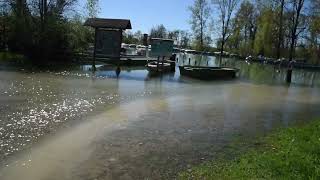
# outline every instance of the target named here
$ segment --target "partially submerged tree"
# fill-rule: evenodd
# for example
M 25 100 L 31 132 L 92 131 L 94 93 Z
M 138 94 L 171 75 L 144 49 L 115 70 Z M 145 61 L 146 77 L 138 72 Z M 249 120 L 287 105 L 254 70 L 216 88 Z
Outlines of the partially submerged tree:
M 189 7 L 189 9 L 191 12 L 191 21 L 190 19 L 191 28 L 193 32 L 193 34 L 196 40 L 196 48 L 199 50 L 204 50 L 206 45 L 206 39 L 207 41 L 209 36 L 208 33 L 208 26 L 210 15 L 210 7 L 208 2 L 206 1 L 208 0 L 195 0 L 193 5 Z

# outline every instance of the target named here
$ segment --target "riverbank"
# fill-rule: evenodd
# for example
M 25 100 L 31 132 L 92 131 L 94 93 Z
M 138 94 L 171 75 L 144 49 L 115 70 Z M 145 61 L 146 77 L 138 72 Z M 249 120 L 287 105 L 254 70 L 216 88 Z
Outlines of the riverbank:
M 320 120 L 318 120 L 302 127 L 298 127 L 280 130 L 262 139 L 255 143 L 257 145 L 255 148 L 251 148 L 248 152 L 231 161 L 227 161 L 213 162 L 201 165 L 179 175 L 179 179 L 320 179 L 320 155 L 319 151 L 320 143 Z

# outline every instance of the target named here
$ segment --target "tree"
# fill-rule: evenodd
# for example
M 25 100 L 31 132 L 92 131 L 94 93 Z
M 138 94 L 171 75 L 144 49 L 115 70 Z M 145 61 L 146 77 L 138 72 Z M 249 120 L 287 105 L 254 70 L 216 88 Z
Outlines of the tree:
M 257 20 L 256 18 L 257 14 L 254 6 L 250 1 L 246 0 L 241 3 L 239 10 L 237 12 L 232 24 L 231 30 L 233 29 L 231 36 L 232 40 L 237 42 L 233 42 L 240 44 L 241 52 L 241 54 L 245 54 L 252 53 L 252 49 L 254 48 L 254 42 L 257 29 Z
M 178 45 L 179 44 L 178 40 L 179 42 L 180 30 L 175 30 L 173 31 L 169 31 L 168 34 L 168 38 L 174 40 L 174 44 Z
M 160 25 L 159 25 L 155 27 L 152 28 L 150 32 L 150 38 L 167 38 L 167 31 L 164 25 L 162 24 Z
M 220 42 L 221 40 L 220 51 L 221 58 L 222 56 L 224 51 L 224 46 L 226 42 L 230 36 L 231 33 L 230 28 L 230 21 L 233 13 L 239 2 L 239 0 L 212 0 L 212 1 L 216 6 L 217 10 L 220 11 L 220 16 L 219 16 L 221 23 L 221 37 Z M 221 64 L 221 59 L 220 57 L 220 66 Z
M 143 42 L 143 35 L 141 31 L 139 29 L 138 31 L 133 34 L 135 35 L 133 35 L 136 40 L 136 44 L 142 44 Z
M 200 50 L 204 50 L 206 41 L 207 40 L 209 36 L 207 35 L 208 31 L 208 23 L 210 16 L 210 7 L 207 1 L 208 0 L 195 0 L 193 5 L 189 7 L 189 9 L 191 12 L 191 22 L 190 20 L 191 27 L 195 37 L 197 44 L 197 49 Z
M 2 49 L 6 48 L 7 44 L 7 38 L 8 34 L 7 34 L 9 23 L 8 24 L 9 18 L 9 14 L 10 8 L 9 1 L 0 1 L 0 35 L 0 49 Z
M 91 18 L 95 18 L 97 16 L 99 7 L 98 4 L 99 4 L 99 0 L 87 0 L 86 4 L 86 8 L 88 12 L 88 17 Z
M 133 33 L 130 31 L 126 31 L 124 34 L 123 42 L 127 44 L 142 44 L 142 39 L 143 41 L 142 36 L 143 36 L 141 32 L 142 31 L 138 31 L 134 33 Z
M 190 37 L 191 35 L 186 31 L 182 31 L 184 30 L 180 31 L 180 40 L 179 47 L 182 48 L 188 48 L 190 45 Z
M 309 48 L 308 48 L 310 55 L 310 59 L 312 59 L 314 63 L 319 64 L 320 62 L 320 0 L 316 0 L 312 2 L 312 11 L 311 11 L 309 27 L 309 32 L 308 36 L 305 37 L 309 43 Z
M 291 40 L 290 44 L 289 59 L 291 61 L 292 61 L 294 56 L 297 39 L 299 35 L 304 29 L 304 28 L 297 29 L 300 24 L 301 18 L 301 12 L 302 12 L 305 0 L 291 0 L 291 14 L 290 21 L 291 19 L 290 34 Z
M 281 49 L 283 45 L 283 17 L 285 4 L 285 0 L 281 0 L 280 3 L 279 9 L 280 7 L 279 14 L 279 25 L 278 29 L 279 29 L 278 33 L 278 37 L 277 52 L 277 59 L 279 59 L 281 55 Z
M 274 20 L 275 18 L 275 14 L 272 8 L 272 6 L 260 6 L 260 8 L 262 8 L 259 13 L 258 18 L 257 25 L 258 27 L 254 44 L 254 48 L 255 54 L 271 57 L 275 56 L 274 55 L 276 43 L 277 36 L 277 32 L 275 26 Z

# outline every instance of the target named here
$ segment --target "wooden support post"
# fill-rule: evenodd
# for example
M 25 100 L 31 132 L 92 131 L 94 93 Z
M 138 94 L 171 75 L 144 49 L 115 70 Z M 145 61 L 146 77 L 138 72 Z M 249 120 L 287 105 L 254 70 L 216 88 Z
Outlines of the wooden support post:
M 158 56 L 157 59 L 157 72 L 159 72 L 159 64 L 160 56 Z
M 294 62 L 292 61 L 290 61 L 288 67 L 286 78 L 286 82 L 289 83 L 293 82 L 292 81 L 292 73 L 294 65 Z
M 189 65 L 191 65 L 191 58 L 189 58 Z
M 119 50 L 120 50 L 118 56 L 118 64 L 117 62 L 118 66 L 120 66 L 121 58 L 121 45 L 123 41 L 123 30 L 122 29 L 118 31 L 120 31 L 120 37 Z
M 163 69 L 164 65 L 165 57 L 164 55 L 162 58 L 161 70 L 163 71 L 164 67 Z
M 95 62 L 96 60 L 96 55 L 97 41 L 97 32 L 98 28 L 95 28 L 95 32 L 94 45 L 93 59 L 92 66 L 92 71 L 95 72 L 96 70 Z
M 291 83 L 292 81 L 292 69 L 288 69 L 287 71 L 286 80 L 287 83 Z

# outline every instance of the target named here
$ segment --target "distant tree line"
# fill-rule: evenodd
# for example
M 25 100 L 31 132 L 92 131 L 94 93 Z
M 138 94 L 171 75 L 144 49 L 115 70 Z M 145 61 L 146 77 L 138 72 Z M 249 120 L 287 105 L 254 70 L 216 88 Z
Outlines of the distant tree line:
M 191 44 L 191 38 L 189 37 L 192 35 L 188 32 L 184 30 L 176 30 L 170 31 L 162 24 L 154 27 L 150 29 L 149 35 L 148 33 L 149 38 L 161 38 L 170 39 L 174 40 L 174 44 L 176 47 L 183 48 L 190 48 Z M 143 44 L 143 36 L 142 32 L 138 30 L 134 33 L 130 31 L 125 32 L 124 35 L 124 43 L 131 44 Z
M 13 52 L 24 54 L 29 59 L 40 63 L 52 60 L 56 61 L 59 60 L 64 61 L 70 57 L 76 52 L 88 47 L 88 42 L 93 40 L 92 30 L 83 26 L 83 16 L 74 13 L 77 0 L 0 0 L 0 29 L 1 33 L 0 42 L 0 49 L 8 49 Z M 88 15 L 86 17 L 95 16 L 97 9 L 97 0 L 88 0 L 87 5 Z
M 313 63 L 320 63 L 320 0 L 222 0 L 194 0 L 194 4 L 189 8 L 191 13 L 190 23 L 192 31 L 194 48 L 201 50 L 205 50 L 207 46 L 212 46 L 212 42 L 209 37 L 216 37 L 216 46 L 222 53 L 224 50 L 245 56 L 250 55 L 260 55 L 269 57 L 280 58 L 284 57 L 289 59 L 300 58 L 306 59 Z
M 226 51 L 238 54 L 242 56 L 255 55 L 260 55 L 269 57 L 294 59 L 301 58 L 306 59 L 313 63 L 320 63 L 320 0 L 205 0 L 194 0 L 193 5 L 188 9 L 191 15 L 189 21 L 192 31 L 178 30 L 170 31 L 162 25 L 155 26 L 149 31 L 149 38 L 169 38 L 175 40 L 175 46 L 183 48 L 192 48 L 202 51 L 212 50 L 214 46 L 222 53 Z M 64 60 L 78 52 L 88 48 L 94 37 L 91 29 L 83 26 L 84 19 L 88 17 L 96 17 L 98 10 L 98 0 L 87 0 L 85 16 L 75 13 L 78 0 L 0 0 L 0 50 L 7 50 L 23 54 L 36 62 L 44 62 L 48 60 Z M 142 44 L 143 36 L 141 31 L 134 32 L 129 31 L 124 34 L 124 42 L 130 44 Z

